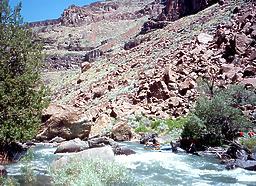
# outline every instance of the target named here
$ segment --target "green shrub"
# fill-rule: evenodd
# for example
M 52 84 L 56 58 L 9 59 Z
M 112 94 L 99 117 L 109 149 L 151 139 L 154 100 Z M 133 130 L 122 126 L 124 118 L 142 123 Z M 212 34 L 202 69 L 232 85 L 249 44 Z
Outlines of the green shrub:
M 204 124 L 204 122 L 198 117 L 196 115 L 192 114 L 193 115 L 189 116 L 184 125 L 184 128 L 181 135 L 183 136 L 181 137 L 185 137 L 197 139 L 200 138 L 203 133 L 203 132 L 206 127 Z
M 256 138 L 246 138 L 248 139 L 243 138 L 242 140 L 241 138 L 241 144 L 243 145 L 247 148 L 252 151 L 256 149 Z
M 114 162 L 108 162 L 98 159 L 90 159 L 83 161 L 81 161 L 74 159 L 64 167 L 60 169 L 50 169 L 50 173 L 53 179 L 54 185 L 65 185 L 69 186 L 78 185 L 92 186 L 93 185 L 97 186 L 112 185 L 137 185 L 126 168 L 121 166 Z
M 165 122 L 169 129 L 169 131 L 170 131 L 174 129 L 182 129 L 187 121 L 189 119 L 186 117 L 180 117 L 176 119 L 166 119 Z
M 255 105 L 255 99 L 256 97 L 254 91 L 245 90 L 242 86 L 238 85 L 233 85 L 225 89 L 219 89 L 215 88 L 214 94 L 210 96 L 203 94 L 199 97 L 192 112 L 192 116 L 190 117 L 185 125 L 182 137 L 187 137 L 200 138 L 204 145 L 219 145 L 225 140 L 233 140 L 236 136 L 237 132 L 251 126 L 252 122 L 245 116 L 239 108 L 240 107 L 245 104 L 250 104 Z
M 162 121 L 160 120 L 155 120 L 153 121 L 152 121 L 150 126 L 152 130 L 153 129 L 156 129 L 160 126 Z
M 149 132 L 150 131 L 144 124 L 140 122 L 138 126 L 135 128 L 135 132 L 137 133 L 142 132 Z
M 19 186 L 19 183 L 17 182 L 18 181 L 11 177 L 0 177 L 0 185 L 3 186 L 1 185 L 6 186 Z

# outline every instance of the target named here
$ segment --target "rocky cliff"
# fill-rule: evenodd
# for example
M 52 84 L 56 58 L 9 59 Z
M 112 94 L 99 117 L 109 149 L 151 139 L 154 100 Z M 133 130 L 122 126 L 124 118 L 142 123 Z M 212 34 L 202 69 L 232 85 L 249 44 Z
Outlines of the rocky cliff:
M 46 38 L 45 34 L 56 40 L 60 48 L 63 37 L 71 43 L 80 38 L 80 43 L 86 39 L 90 45 L 95 47 L 92 52 L 87 55 L 88 59 L 81 71 L 78 70 L 47 72 L 45 78 L 51 88 L 52 94 L 52 102 L 71 105 L 82 109 L 87 118 L 92 124 L 92 131 L 103 130 L 102 126 L 107 126 L 116 121 L 130 121 L 136 117 L 143 116 L 154 118 L 166 118 L 183 116 L 188 113 L 198 96 L 197 87 L 197 79 L 201 77 L 210 79 L 214 78 L 218 86 L 225 87 L 230 84 L 239 83 L 254 89 L 256 85 L 255 46 L 255 3 L 235 2 L 231 0 L 222 5 L 215 4 L 204 10 L 192 15 L 173 21 L 165 20 L 164 26 L 159 29 L 139 34 L 141 27 L 146 19 L 142 18 L 140 24 L 134 20 L 119 20 L 118 22 L 106 20 L 84 26 L 71 27 L 68 22 L 68 26 L 51 27 L 43 28 L 49 31 L 40 34 Z M 191 4 L 193 8 L 188 13 L 195 13 L 206 6 L 195 3 L 182 6 L 179 16 L 183 15 Z M 166 7 L 167 15 L 171 15 L 174 5 Z M 89 28 L 100 34 L 94 37 L 93 33 L 87 34 Z M 79 50 L 78 54 L 86 56 L 87 52 Z M 254 108 L 244 108 L 244 112 L 251 112 Z M 98 58 L 90 61 L 90 56 Z M 81 59 L 78 63 L 82 63 L 86 59 Z M 58 50 L 67 54 L 66 50 Z M 136 11 L 142 11 L 140 6 Z M 192 1 L 196 3 L 205 1 Z M 149 2 L 150 6 L 155 2 Z M 47 51 L 56 51 L 52 49 Z

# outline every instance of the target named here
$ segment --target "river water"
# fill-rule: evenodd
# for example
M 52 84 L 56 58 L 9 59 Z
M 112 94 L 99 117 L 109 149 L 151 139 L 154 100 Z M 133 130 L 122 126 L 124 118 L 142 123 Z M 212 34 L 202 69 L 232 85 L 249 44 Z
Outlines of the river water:
M 161 152 L 144 150 L 142 145 L 131 143 L 124 143 L 122 144 L 136 151 L 136 154 L 128 156 L 116 156 L 116 161 L 129 169 L 133 174 L 136 179 L 146 185 L 155 185 L 159 186 L 172 185 L 176 186 L 178 185 L 199 186 L 216 185 L 221 186 L 232 185 L 239 186 L 241 185 L 256 186 L 256 172 L 248 171 L 242 169 L 226 170 L 224 166 L 219 164 L 217 160 L 213 157 L 202 157 L 180 153 L 176 154 L 169 151 L 163 151 Z M 33 166 L 38 177 L 38 181 L 36 185 L 51 185 L 49 176 L 47 174 L 48 169 L 52 161 L 59 157 L 53 154 L 56 148 L 42 145 L 39 145 L 33 149 L 34 156 L 33 160 L 29 163 L 32 168 Z M 12 164 L 7 167 L 8 174 L 18 179 L 22 180 L 22 173 L 21 168 L 25 165 L 21 161 L 20 163 Z M 21 185 L 27 185 L 21 181 Z

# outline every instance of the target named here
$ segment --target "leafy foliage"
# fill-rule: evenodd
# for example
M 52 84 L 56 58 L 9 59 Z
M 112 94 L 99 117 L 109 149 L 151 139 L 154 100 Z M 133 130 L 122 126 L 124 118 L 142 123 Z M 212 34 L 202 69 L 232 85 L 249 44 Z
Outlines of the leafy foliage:
M 13 11 L 10 7 L 7 0 L 2 0 L 0 3 L 0 139 L 2 142 L 23 141 L 30 139 L 36 134 L 40 121 L 41 111 L 47 102 L 44 98 L 46 94 L 45 88 L 40 83 L 40 69 L 42 58 L 40 45 L 32 41 L 33 36 L 32 32 L 23 25 L 22 24 L 22 20 L 20 16 L 21 4 L 19 4 Z
M 256 149 L 256 138 L 255 137 L 253 138 L 246 138 L 248 139 L 244 138 L 241 140 L 241 144 L 245 146 L 247 148 L 252 151 L 255 151 Z
M 54 184 L 59 185 L 96 185 L 100 186 L 107 185 L 136 185 L 135 181 L 131 177 L 129 173 L 126 168 L 121 166 L 116 163 L 112 162 L 106 162 L 102 160 L 98 159 L 88 159 L 84 161 L 80 161 L 76 159 L 74 159 L 64 167 L 60 169 L 51 169 L 50 173 L 53 179 Z
M 221 144 L 225 140 L 231 140 L 235 138 L 238 131 L 249 127 L 253 124 L 251 122 L 248 118 L 247 119 L 239 108 L 246 104 L 256 105 L 256 96 L 254 92 L 246 89 L 240 85 L 231 85 L 226 89 L 219 89 L 215 87 L 214 94 L 210 97 L 203 93 L 197 101 L 192 115 L 187 122 L 182 133 L 182 137 L 187 137 L 199 139 L 206 145 L 217 145 Z
M 172 118 L 166 119 L 156 119 L 150 120 L 150 123 L 148 127 L 145 123 L 144 123 L 141 121 L 139 121 L 139 123 L 135 129 L 135 132 L 152 132 L 163 133 L 167 133 L 176 129 L 183 129 L 183 127 L 188 118 L 184 117 L 179 117 L 181 118 L 171 119 Z

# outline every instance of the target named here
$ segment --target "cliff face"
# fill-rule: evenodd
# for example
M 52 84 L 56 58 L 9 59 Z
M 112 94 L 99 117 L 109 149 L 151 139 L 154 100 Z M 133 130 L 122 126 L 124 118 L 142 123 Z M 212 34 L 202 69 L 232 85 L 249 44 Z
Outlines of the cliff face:
M 198 12 L 215 3 L 217 3 L 217 0 L 188 0 L 190 1 L 184 0 L 167 0 L 166 2 L 166 6 L 163 12 L 167 19 L 173 21 L 185 16 L 197 13 Z
M 104 20 L 109 21 L 128 20 L 132 20 L 140 18 L 146 16 L 154 17 L 159 15 L 162 11 L 164 5 L 161 4 L 161 0 L 145 0 L 141 1 L 127 0 L 116 0 L 114 1 L 98 2 L 90 4 L 91 5 L 81 7 L 73 5 L 66 9 L 64 11 L 59 19 L 42 21 L 38 22 L 30 23 L 30 25 L 34 27 L 39 26 L 44 26 L 60 24 L 60 25 L 73 27 L 76 26 L 86 25 Z
M 128 41 L 141 33 L 146 33 L 156 29 L 163 28 L 171 22 L 187 15 L 193 14 L 215 3 L 217 0 L 158 0 L 113 0 L 111 1 L 93 3 L 87 6 L 80 7 L 73 5 L 66 9 L 64 11 L 59 19 L 30 23 L 34 30 L 40 37 L 44 44 L 45 51 L 47 55 L 45 67 L 49 70 L 61 70 L 77 68 L 82 62 L 87 61 L 91 62 L 108 55 L 113 51 L 117 52 L 123 48 L 128 49 L 138 45 L 147 39 L 140 39 L 130 42 Z M 90 55 L 96 52 L 101 55 Z

